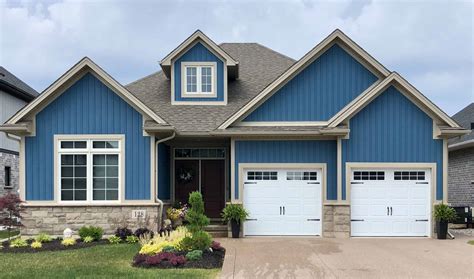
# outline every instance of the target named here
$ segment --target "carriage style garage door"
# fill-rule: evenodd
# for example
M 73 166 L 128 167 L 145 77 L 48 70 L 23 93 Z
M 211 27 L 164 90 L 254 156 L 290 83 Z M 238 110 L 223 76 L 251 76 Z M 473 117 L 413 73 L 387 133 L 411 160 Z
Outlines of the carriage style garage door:
M 254 170 L 247 170 L 244 174 L 244 193 L 243 200 L 245 208 L 249 211 L 250 215 L 244 225 L 244 235 L 321 235 L 321 211 L 322 207 L 321 196 L 322 179 L 320 170 L 292 169 L 272 169 L 260 170 L 256 169 Z
M 413 170 L 381 169 L 376 170 L 353 170 L 351 180 L 351 236 L 430 236 L 430 212 L 431 174 L 430 170 Z

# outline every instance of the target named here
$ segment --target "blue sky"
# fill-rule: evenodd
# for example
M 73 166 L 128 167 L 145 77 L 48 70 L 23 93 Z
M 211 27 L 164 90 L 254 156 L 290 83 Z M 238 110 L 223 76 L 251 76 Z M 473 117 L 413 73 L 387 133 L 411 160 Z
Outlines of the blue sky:
M 342 30 L 390 70 L 398 72 L 450 115 L 474 101 L 474 47 L 473 43 L 474 7 L 472 1 L 317 1 L 114 1 L 10 1 L 0 0 L 0 63 L 38 91 L 42 91 L 82 57 L 88 56 L 124 85 L 159 70 L 158 61 L 167 54 L 194 31 L 199 28 L 216 42 L 258 42 L 297 60 L 336 28 Z

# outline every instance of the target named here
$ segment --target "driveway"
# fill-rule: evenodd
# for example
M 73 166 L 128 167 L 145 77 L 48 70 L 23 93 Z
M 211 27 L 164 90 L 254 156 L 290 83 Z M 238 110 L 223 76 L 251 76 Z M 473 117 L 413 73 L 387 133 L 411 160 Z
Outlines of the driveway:
M 220 239 L 222 244 L 227 250 L 224 265 L 221 274 L 221 278 L 398 278 L 474 278 L 474 246 L 467 244 L 468 238 L 458 238 L 454 240 L 441 240 L 422 238 L 364 238 L 336 239 L 297 237 L 248 237 L 241 239 Z

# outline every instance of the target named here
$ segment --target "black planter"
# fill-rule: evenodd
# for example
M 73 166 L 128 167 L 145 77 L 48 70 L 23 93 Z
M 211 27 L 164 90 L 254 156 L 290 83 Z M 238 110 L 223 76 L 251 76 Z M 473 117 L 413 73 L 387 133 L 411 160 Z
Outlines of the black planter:
M 240 234 L 240 223 L 234 220 L 231 220 L 231 226 L 232 234 L 232 238 L 239 238 Z
M 436 225 L 437 231 L 437 239 L 446 239 L 447 237 L 448 226 L 448 222 L 446 221 L 438 221 Z

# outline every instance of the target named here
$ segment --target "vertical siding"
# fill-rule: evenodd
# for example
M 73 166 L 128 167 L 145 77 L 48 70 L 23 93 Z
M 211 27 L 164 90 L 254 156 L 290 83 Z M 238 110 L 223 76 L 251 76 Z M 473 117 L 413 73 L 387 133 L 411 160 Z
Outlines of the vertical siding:
M 158 195 L 159 199 L 166 200 L 170 200 L 170 147 L 163 143 L 158 144 Z
M 36 116 L 36 137 L 26 137 L 26 200 L 54 200 L 54 190 L 53 172 L 54 164 L 54 134 L 125 134 L 125 198 L 129 200 L 141 200 L 150 199 L 150 137 L 144 137 L 142 133 L 142 116 L 110 89 L 91 74 L 87 74 L 78 81 L 40 112 Z
M 224 63 L 216 56 L 211 52 L 203 45 L 200 43 L 198 43 L 190 49 L 177 60 L 174 65 L 174 74 L 175 80 L 174 84 L 175 88 L 175 101 L 224 101 L 224 77 Z M 213 98 L 181 98 L 181 62 L 217 62 L 217 97 Z
M 442 199 L 443 195 L 442 190 L 442 172 L 443 140 L 433 139 L 433 120 L 395 88 L 391 86 L 371 103 L 350 120 L 350 139 L 342 141 L 343 169 L 343 181 L 345 181 L 345 162 L 414 162 L 437 163 L 437 199 Z M 342 196 L 345 200 L 345 184 L 344 182 Z
M 352 100 L 376 81 L 377 77 L 368 70 L 339 46 L 335 44 L 290 81 L 258 108 L 248 116 L 244 121 L 324 121 L 328 120 Z
M 26 105 L 26 102 L 11 95 L 6 92 L 0 91 L 0 124 L 4 123 L 13 115 L 20 109 Z M 19 146 L 18 142 L 8 139 L 4 133 L 0 133 L 0 149 L 5 149 L 13 151 L 19 152 Z
M 336 175 L 337 145 L 336 141 L 324 140 L 303 140 L 293 141 L 235 141 L 235 197 L 239 197 L 238 187 L 239 183 L 239 176 L 238 171 L 239 167 L 239 163 L 327 163 L 327 199 L 332 200 L 336 200 L 337 196 Z

